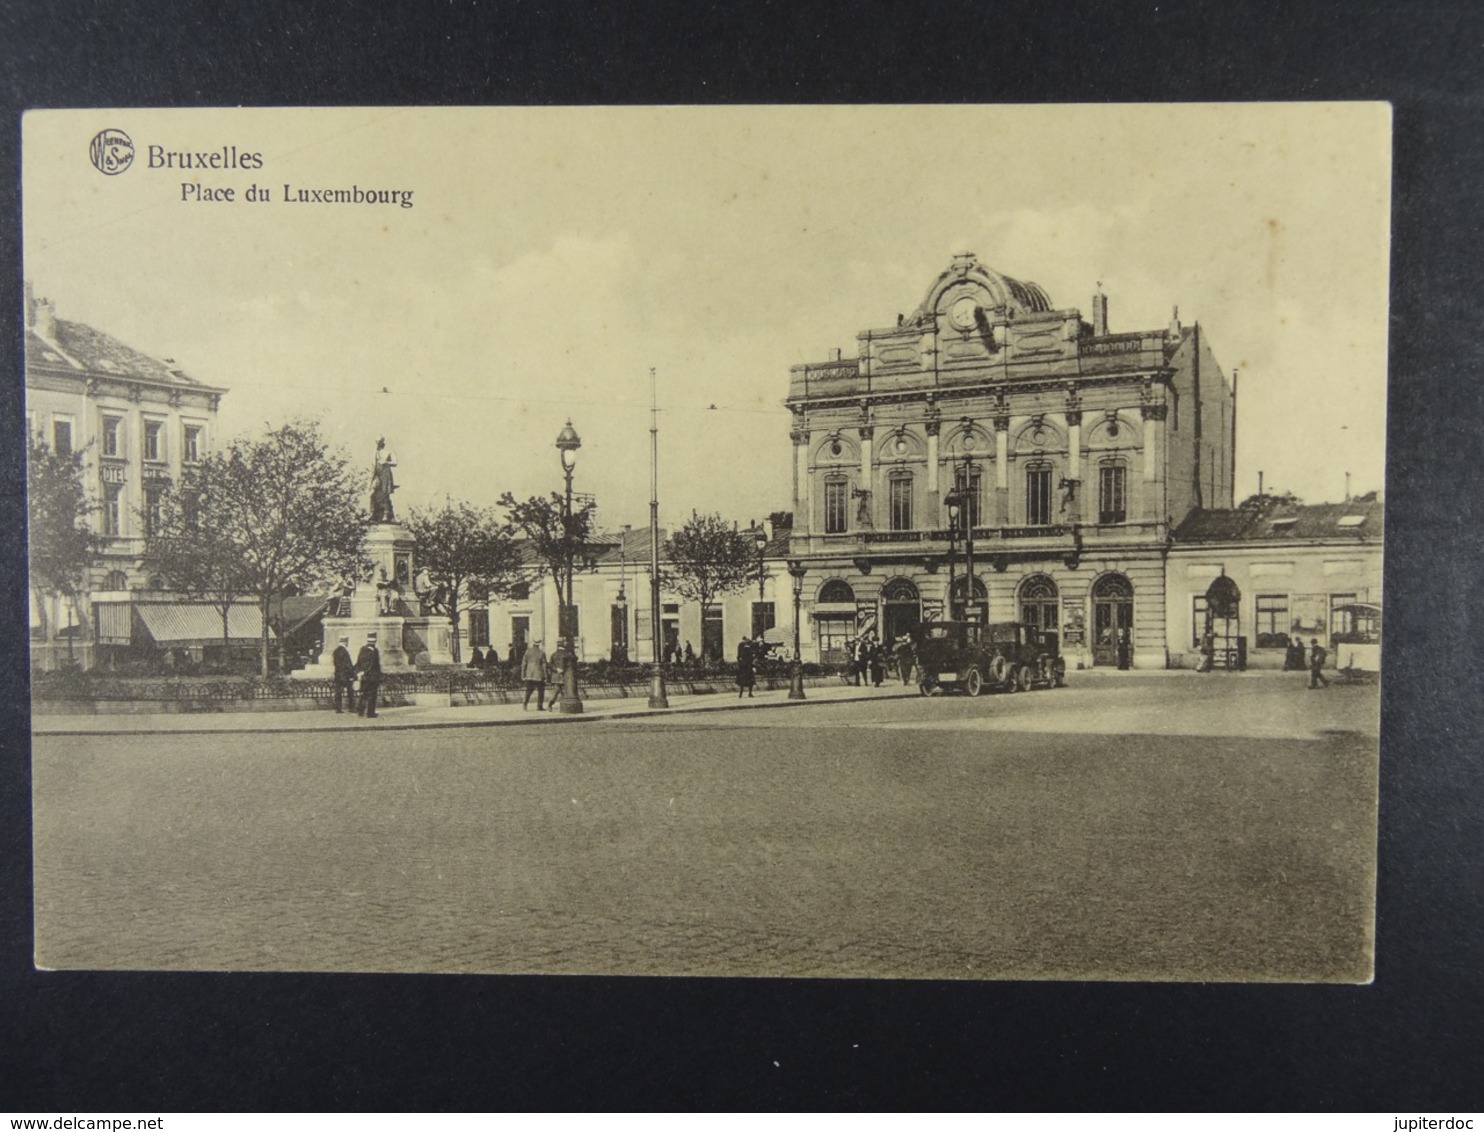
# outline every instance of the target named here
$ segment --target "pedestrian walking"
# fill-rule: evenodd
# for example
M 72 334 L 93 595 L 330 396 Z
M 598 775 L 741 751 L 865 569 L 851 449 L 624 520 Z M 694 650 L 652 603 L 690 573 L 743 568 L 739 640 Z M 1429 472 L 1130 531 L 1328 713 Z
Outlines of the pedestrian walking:
M 333 669 L 333 695 L 334 709 L 337 714 L 343 713 L 343 705 L 347 702 L 353 710 L 356 706 L 355 680 L 356 676 L 355 664 L 348 647 L 349 636 L 340 636 L 338 644 L 332 655 Z
M 683 660 L 685 668 L 689 670 L 693 670 L 697 668 L 697 657 L 691 643 L 687 640 L 685 643 L 683 653 Z
M 904 685 L 910 685 L 915 651 L 911 640 L 908 636 L 904 635 L 897 640 L 893 653 L 899 676 Z
M 1310 682 L 1308 688 L 1329 687 L 1329 682 L 1322 671 L 1328 655 L 1327 650 L 1320 645 L 1317 638 L 1312 638 L 1309 659 Z
M 1291 671 L 1303 671 L 1306 667 L 1306 650 L 1301 636 L 1293 635 L 1286 650 L 1285 669 Z
M 527 710 L 532 693 L 536 693 L 539 711 L 544 710 L 547 673 L 547 660 L 541 646 L 542 642 L 537 638 L 526 642 L 521 662 L 521 674 L 525 688 L 523 711 Z
M 357 714 L 365 718 L 377 718 L 377 703 L 380 685 L 382 681 L 382 670 L 376 632 L 372 632 L 358 655 L 354 671 L 360 676 L 360 697 L 357 706 Z
M 867 661 L 872 687 L 881 688 L 884 678 L 884 651 L 882 645 L 872 636 L 869 643 L 867 655 Z
M 1201 658 L 1196 668 L 1197 672 L 1210 673 L 1214 668 L 1214 634 L 1209 627 L 1202 635 L 1200 644 Z
M 737 679 L 740 699 L 744 693 L 752 699 L 755 682 L 755 651 L 752 643 L 749 639 L 744 637 L 739 644 L 737 655 Z
M 1131 637 L 1130 630 L 1125 627 L 1119 633 L 1117 653 L 1117 666 L 1119 670 L 1128 670 L 1131 666 Z
M 467 664 L 468 668 L 478 669 L 485 667 L 485 658 L 480 646 L 475 646 L 472 650 L 471 656 Z

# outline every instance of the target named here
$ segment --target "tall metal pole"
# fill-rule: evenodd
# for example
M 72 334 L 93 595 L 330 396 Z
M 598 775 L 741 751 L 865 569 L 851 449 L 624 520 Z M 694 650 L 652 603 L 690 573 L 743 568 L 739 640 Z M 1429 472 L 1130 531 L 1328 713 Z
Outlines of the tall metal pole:
M 788 696 L 788 700 L 802 700 L 806 698 L 803 683 L 801 648 L 801 633 L 800 620 L 802 584 L 806 569 L 801 560 L 793 560 L 788 563 L 788 570 L 793 580 L 793 656 L 790 671 L 790 690 Z
M 561 714 L 579 714 L 585 711 L 577 689 L 577 659 L 573 601 L 574 549 L 572 545 L 572 467 L 564 465 L 565 485 L 564 516 L 564 533 L 566 537 L 566 573 L 563 606 L 559 617 L 562 639 L 567 659 L 561 695 L 558 707 Z
M 964 498 L 961 509 L 965 522 L 966 576 L 966 621 L 976 620 L 968 616 L 969 609 L 978 607 L 974 586 L 973 527 L 977 517 L 974 513 L 977 502 L 977 495 L 971 492 L 973 464 L 971 458 L 965 457 L 963 487 Z
M 661 634 L 662 628 L 660 600 L 661 596 L 657 483 L 658 436 L 657 415 L 657 390 L 655 369 L 651 366 L 651 472 L 650 541 L 652 676 L 648 706 L 653 709 L 669 707 L 663 669 Z

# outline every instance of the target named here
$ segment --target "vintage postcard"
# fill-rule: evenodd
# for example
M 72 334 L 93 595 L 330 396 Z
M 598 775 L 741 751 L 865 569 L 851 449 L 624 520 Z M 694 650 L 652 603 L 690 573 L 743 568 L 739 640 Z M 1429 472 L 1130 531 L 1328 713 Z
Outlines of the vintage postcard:
M 23 197 L 37 966 L 45 968 L 1367 983 L 1374 972 L 1391 125 L 1384 103 L 1106 106 L 473 108 L 37 111 L 23 121 Z

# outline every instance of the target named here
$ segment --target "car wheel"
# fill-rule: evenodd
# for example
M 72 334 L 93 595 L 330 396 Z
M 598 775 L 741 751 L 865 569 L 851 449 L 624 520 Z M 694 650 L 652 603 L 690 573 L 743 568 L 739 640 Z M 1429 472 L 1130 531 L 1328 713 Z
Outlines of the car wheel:
M 977 667 L 970 667 L 964 681 L 964 687 L 966 694 L 972 697 L 980 696 L 983 686 L 981 676 Z
M 1029 666 L 1022 666 L 1017 670 L 1016 677 L 1016 689 L 1019 691 L 1029 691 L 1033 686 L 1033 675 Z

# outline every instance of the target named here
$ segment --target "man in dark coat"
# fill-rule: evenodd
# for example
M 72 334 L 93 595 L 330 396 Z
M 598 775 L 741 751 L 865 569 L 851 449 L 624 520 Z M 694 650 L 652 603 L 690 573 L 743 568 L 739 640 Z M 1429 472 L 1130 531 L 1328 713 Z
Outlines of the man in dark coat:
M 360 698 L 357 708 L 357 714 L 366 718 L 377 718 L 377 701 L 382 675 L 381 663 L 377 643 L 377 633 L 369 633 L 367 642 L 358 655 L 355 668 L 361 679 L 361 689 Z
M 1322 672 L 1328 656 L 1327 650 L 1319 644 L 1317 638 L 1312 638 L 1309 659 L 1310 681 L 1309 688 L 1328 687 L 1329 682 Z
M 753 644 L 748 638 L 743 638 L 738 645 L 737 658 L 737 680 L 739 688 L 739 699 L 745 693 L 749 698 L 753 697 L 753 691 L 755 683 L 754 667 L 755 663 L 755 653 Z
M 343 713 L 343 705 L 347 700 L 352 708 L 356 707 L 354 690 L 356 672 L 354 662 L 348 648 L 349 636 L 341 636 L 337 647 L 332 654 L 332 661 L 334 669 L 333 680 L 333 695 L 334 709 L 336 713 Z

